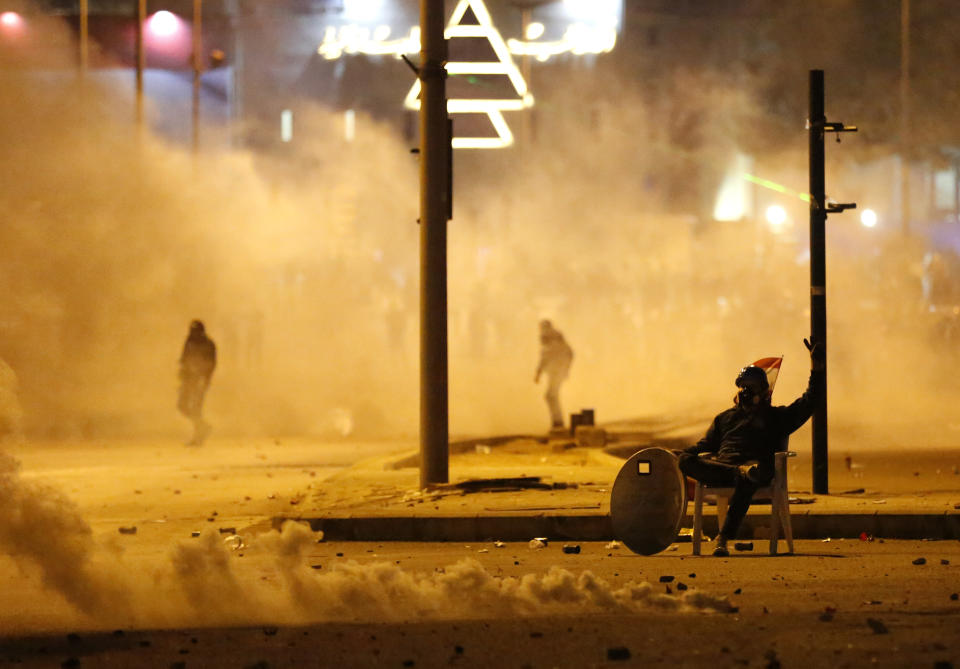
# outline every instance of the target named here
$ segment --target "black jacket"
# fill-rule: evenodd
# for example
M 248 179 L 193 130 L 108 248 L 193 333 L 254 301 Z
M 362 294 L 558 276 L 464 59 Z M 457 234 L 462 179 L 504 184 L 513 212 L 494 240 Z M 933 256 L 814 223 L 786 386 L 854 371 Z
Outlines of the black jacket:
M 199 332 L 191 332 L 185 342 L 180 359 L 180 372 L 182 376 L 198 376 L 210 378 L 216 366 L 216 347 L 214 343 L 203 331 Z
M 804 424 L 811 415 L 817 402 L 816 389 L 820 387 L 818 376 L 823 372 L 811 371 L 807 389 L 802 396 L 788 406 L 765 406 L 754 412 L 749 413 L 736 406 L 717 415 L 701 440 L 686 450 L 689 454 L 714 453 L 717 461 L 738 465 L 757 460 L 760 471 L 772 475 L 774 455 L 785 438 Z

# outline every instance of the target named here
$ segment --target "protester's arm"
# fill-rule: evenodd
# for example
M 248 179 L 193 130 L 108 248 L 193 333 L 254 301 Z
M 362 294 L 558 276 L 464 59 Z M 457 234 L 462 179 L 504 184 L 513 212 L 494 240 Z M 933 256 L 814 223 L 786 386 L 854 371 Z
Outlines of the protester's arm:
M 541 346 L 541 352 L 539 362 L 536 370 L 534 378 L 534 382 L 537 383 L 544 369 L 546 363 L 547 355 L 547 351 L 546 347 Z
M 804 343 L 810 352 L 811 360 L 811 369 L 807 388 L 802 395 L 785 409 L 785 426 L 788 434 L 802 426 L 811 415 L 819 399 L 819 391 L 823 385 L 821 381 L 823 377 L 825 368 L 825 358 L 823 346 L 811 338 L 810 342 L 805 339 Z

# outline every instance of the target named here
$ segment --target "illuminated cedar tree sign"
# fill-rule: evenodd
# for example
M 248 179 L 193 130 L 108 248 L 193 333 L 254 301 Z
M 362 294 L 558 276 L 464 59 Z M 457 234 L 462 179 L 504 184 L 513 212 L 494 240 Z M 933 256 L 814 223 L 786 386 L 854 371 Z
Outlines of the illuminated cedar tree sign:
M 460 0 L 453 13 L 445 31 L 445 36 L 450 45 L 451 51 L 455 51 L 455 40 L 461 39 L 465 43 L 475 42 L 479 38 L 485 39 L 498 60 L 478 61 L 450 61 L 445 65 L 449 76 L 473 75 L 479 77 L 499 76 L 508 78 L 516 97 L 504 98 L 448 98 L 448 110 L 450 114 L 486 114 L 496 133 L 497 137 L 454 137 L 452 141 L 453 148 L 503 148 L 511 145 L 515 139 L 503 116 L 502 111 L 517 111 L 533 105 L 533 98 L 503 39 L 499 32 L 493 24 L 489 13 L 482 0 Z M 410 109 L 420 109 L 419 95 L 421 87 L 419 78 L 408 93 L 404 105 Z

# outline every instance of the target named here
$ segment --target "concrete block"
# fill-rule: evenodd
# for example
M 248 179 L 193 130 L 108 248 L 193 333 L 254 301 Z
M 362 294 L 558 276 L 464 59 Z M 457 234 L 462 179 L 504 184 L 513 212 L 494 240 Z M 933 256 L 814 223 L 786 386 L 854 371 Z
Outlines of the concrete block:
M 584 448 L 603 448 L 606 444 L 607 438 L 606 431 L 602 428 L 590 426 L 580 425 L 576 427 L 575 436 L 575 440 L 578 446 Z

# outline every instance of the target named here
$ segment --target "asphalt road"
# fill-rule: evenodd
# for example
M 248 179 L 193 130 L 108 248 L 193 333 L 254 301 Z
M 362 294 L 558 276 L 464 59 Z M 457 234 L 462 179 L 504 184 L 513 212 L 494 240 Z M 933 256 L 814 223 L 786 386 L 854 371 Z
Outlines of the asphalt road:
M 682 666 L 687 667 L 948 667 L 960 662 L 959 542 L 815 541 L 798 543 L 798 555 L 771 558 L 759 551 L 735 553 L 730 559 L 689 556 L 689 544 L 653 557 L 641 557 L 603 543 L 583 543 L 579 554 L 565 554 L 560 544 L 535 551 L 518 542 L 504 545 L 318 543 L 304 553 L 302 566 L 329 577 L 345 565 L 363 571 L 377 565 L 405 574 L 451 574 L 457 561 L 475 559 L 495 580 L 542 578 L 553 566 L 578 575 L 587 569 L 613 590 L 630 581 L 648 581 L 656 593 L 702 592 L 730 602 L 729 611 L 674 611 L 650 606 L 629 612 L 584 608 L 570 601 L 522 615 L 485 613 L 481 605 L 472 613 L 418 615 L 401 611 L 372 622 L 347 612 L 319 624 L 277 625 L 261 620 L 250 610 L 251 624 L 208 627 L 201 623 L 171 630 L 117 628 L 95 633 L 78 626 L 42 635 L 23 635 L 0 642 L 0 666 L 167 667 L 492 667 Z M 233 558 L 239 583 L 283 581 L 260 555 Z M 358 602 L 352 610 L 359 615 L 365 608 Z
M 279 536 L 266 521 L 357 460 L 409 448 L 403 444 L 276 444 L 272 442 L 214 442 L 200 449 L 185 449 L 176 443 L 33 445 L 16 448 L 22 470 L 2 479 L 0 537 L 9 543 L 0 558 L 0 666 L 33 667 L 492 667 L 682 666 L 687 667 L 960 667 L 960 541 L 799 541 L 795 556 L 768 557 L 762 542 L 727 559 L 691 556 L 688 543 L 648 558 L 602 543 L 580 543 L 580 553 L 566 553 L 559 543 L 535 551 L 526 544 L 386 543 L 328 542 L 299 526 Z

